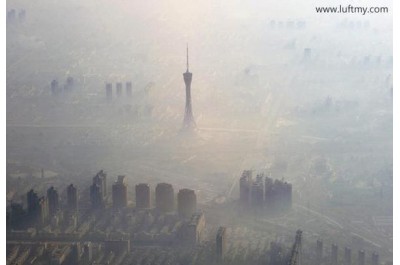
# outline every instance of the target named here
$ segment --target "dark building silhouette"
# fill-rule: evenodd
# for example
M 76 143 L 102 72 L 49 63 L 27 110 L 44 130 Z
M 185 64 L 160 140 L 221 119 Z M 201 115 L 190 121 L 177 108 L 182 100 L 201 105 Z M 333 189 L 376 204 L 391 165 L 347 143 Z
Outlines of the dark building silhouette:
M 286 182 L 278 180 L 275 180 L 272 185 L 272 179 L 268 179 L 264 182 L 266 183 L 265 194 L 265 198 L 266 204 L 274 210 L 281 209 L 287 210 L 287 209 L 291 208 L 292 202 L 292 185 Z
M 181 227 L 179 232 L 178 233 L 178 237 L 182 243 L 186 246 L 191 246 L 191 247 L 195 246 L 201 242 L 203 238 L 203 235 L 205 227 L 205 218 L 203 213 L 194 213 L 190 218 L 185 220 L 184 224 Z
M 316 253 L 316 263 L 314 264 L 318 265 L 322 263 L 323 253 L 323 241 L 319 240 L 317 240 Z
M 337 265 L 338 263 L 338 246 L 336 244 L 332 244 L 331 249 L 331 264 L 333 265 Z
M 261 208 L 264 204 L 264 181 L 263 176 L 259 175 L 255 178 L 257 179 L 252 183 L 251 188 L 251 205 L 256 207 Z
M 26 217 L 26 212 L 23 208 L 23 205 L 19 203 L 11 203 L 10 208 L 11 208 L 10 217 L 10 221 L 9 221 L 11 228 L 16 229 L 21 229 L 23 225 L 25 217 Z
M 16 18 L 16 10 L 14 9 L 10 9 L 12 10 L 7 11 L 7 20 L 12 21 Z
M 240 201 L 242 204 L 243 205 L 249 205 L 250 203 L 251 196 L 252 176 L 252 171 L 250 170 L 244 170 L 240 179 Z
M 39 225 L 44 225 L 46 222 L 48 218 L 48 203 L 46 197 L 41 197 L 39 198 L 37 194 L 31 189 L 27 194 L 27 207 L 28 217 L 32 223 Z
M 72 184 L 70 184 L 67 188 L 67 210 L 71 213 L 77 212 L 78 208 L 78 197 L 77 188 Z
M 164 212 L 169 212 L 174 211 L 174 190 L 172 185 L 167 183 L 158 183 L 156 187 L 156 208 L 160 211 L 166 213 Z
M 197 208 L 197 200 L 196 195 L 194 190 L 188 189 L 180 189 L 177 196 L 178 206 L 178 211 L 179 215 L 185 218 L 189 218 L 196 212 Z
M 128 202 L 127 195 L 127 185 L 125 182 L 125 176 L 118 176 L 118 180 L 113 184 L 112 189 L 112 193 L 113 207 L 117 209 L 123 208 L 127 206 L 127 200 Z
M 132 82 L 126 82 L 126 93 L 127 97 L 132 97 Z
M 106 201 L 106 193 L 107 189 L 106 184 L 106 174 L 105 174 L 102 169 L 101 171 L 97 173 L 93 179 L 93 183 L 90 187 L 90 198 L 93 210 L 94 209 L 100 209 L 105 207 Z
M 90 187 L 90 196 L 91 204 L 93 209 L 100 209 L 105 207 L 105 201 L 103 196 L 101 187 L 97 184 L 93 183 Z
M 75 83 L 73 77 L 69 76 L 66 81 L 66 85 L 68 88 L 72 88 L 73 87 Z
M 379 254 L 375 252 L 373 252 L 372 255 L 371 260 L 371 264 L 374 265 L 379 265 Z
M 226 250 L 227 241 L 226 236 L 226 228 L 224 227 L 219 227 L 218 231 L 217 229 L 216 242 L 216 250 L 217 260 L 222 260 L 225 254 Z
M 279 180 L 274 181 L 270 178 L 263 175 L 265 174 L 258 174 L 255 180 L 252 179 L 252 170 L 244 170 L 241 177 L 239 182 L 240 188 L 240 204 L 243 206 L 251 206 L 251 208 L 264 208 L 268 210 L 286 210 L 291 208 L 292 204 L 292 185 L 286 182 Z
M 106 83 L 106 96 L 107 100 L 112 100 L 112 95 L 113 97 L 112 93 L 113 95 L 112 88 L 112 84 L 110 83 Z
M 151 208 L 150 207 L 151 204 L 150 199 L 150 188 L 148 184 L 142 183 L 135 186 L 136 200 L 136 208 L 141 209 Z
M 59 209 L 59 196 L 57 191 L 52 185 L 47 191 L 47 195 L 49 211 L 49 215 L 50 217 L 54 216 L 58 213 Z
M 365 254 L 364 250 L 360 250 L 358 253 L 358 265 L 365 265 Z
M 20 10 L 20 12 L 18 13 L 18 17 L 20 21 L 24 21 L 26 17 L 26 13 L 25 9 L 24 9 Z
M 116 85 L 116 95 L 117 97 L 121 97 L 122 95 L 122 84 L 121 82 L 117 82 Z
M 50 86 L 51 84 L 51 91 L 52 95 L 58 95 L 59 93 L 58 81 L 56 80 L 52 80 Z
M 187 48 L 187 69 L 185 73 L 183 73 L 184 83 L 185 81 L 186 93 L 186 98 L 185 111 L 183 124 L 183 128 L 188 129 L 196 127 L 195 121 L 194 121 L 192 109 L 191 94 L 191 90 L 192 74 L 189 70 L 189 63 L 188 46 Z
M 352 254 L 351 253 L 351 249 L 347 247 L 345 247 L 344 261 L 344 265 L 350 265 L 352 264 L 351 259 Z

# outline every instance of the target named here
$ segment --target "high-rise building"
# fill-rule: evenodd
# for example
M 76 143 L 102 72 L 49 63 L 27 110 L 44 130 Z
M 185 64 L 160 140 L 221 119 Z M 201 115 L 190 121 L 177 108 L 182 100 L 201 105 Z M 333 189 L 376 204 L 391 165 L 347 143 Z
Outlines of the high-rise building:
M 18 230 L 20 227 L 21 229 L 21 224 L 23 223 L 26 216 L 26 213 L 24 209 L 23 210 L 23 205 L 19 203 L 11 203 L 11 204 L 10 223 L 11 227 Z
M 121 82 L 117 82 L 116 85 L 116 95 L 117 97 L 121 97 L 122 95 L 122 84 Z
M 160 211 L 166 213 L 164 212 L 169 212 L 174 211 L 174 190 L 172 185 L 168 183 L 158 183 L 156 187 L 156 208 Z
M 101 170 L 94 176 L 93 180 L 93 184 L 95 184 L 99 185 L 103 196 L 105 198 L 107 194 L 107 182 L 106 177 L 107 177 L 106 173 L 102 170 Z
M 319 240 L 317 240 L 316 253 L 316 265 L 318 265 L 322 263 L 323 253 L 323 241 Z
M 77 188 L 72 184 L 70 184 L 67 188 L 67 210 L 72 213 L 77 212 L 78 208 L 78 199 Z
M 52 95 L 56 95 L 59 94 L 58 81 L 54 79 L 54 80 L 51 81 L 51 91 Z
M 93 183 L 90 187 L 90 197 L 92 208 L 93 209 L 101 209 L 105 207 L 105 201 L 102 193 L 102 189 L 101 186 L 95 183 Z
M 47 191 L 47 195 L 49 211 L 49 216 L 52 217 L 56 215 L 59 210 L 59 196 L 57 191 L 52 185 Z
M 112 93 L 113 95 L 112 90 L 112 84 L 110 83 L 106 83 L 106 96 L 107 100 L 112 100 Z
M 344 261 L 344 265 L 351 265 L 352 261 L 351 263 L 351 249 L 347 247 L 345 247 Z
M 37 192 L 36 194 L 32 188 L 27 194 L 27 209 L 28 215 L 32 215 L 31 216 L 36 214 L 38 210 L 39 204 L 39 198 L 37 194 Z
M 195 246 L 201 242 L 203 237 L 203 233 L 205 228 L 205 218 L 203 213 L 195 213 L 190 217 L 191 218 L 186 220 L 180 229 L 179 233 L 179 238 L 181 239 L 182 243 L 186 245 L 187 246 Z
M 113 184 L 112 189 L 112 195 L 113 207 L 117 209 L 123 208 L 127 206 L 127 185 L 125 181 L 125 176 L 120 175 L 122 176 L 118 176 L 118 180 Z
M 107 195 L 106 197 L 107 190 L 106 179 L 106 173 L 102 170 L 101 169 L 93 178 L 93 183 L 90 187 L 90 197 L 93 210 L 94 209 L 100 209 L 105 207 Z
M 149 185 L 145 183 L 141 183 L 141 184 L 136 185 L 135 189 L 136 201 L 136 208 L 141 209 L 151 208 L 150 207 L 151 204 L 150 199 L 150 189 Z
M 250 170 L 244 170 L 240 179 L 240 201 L 242 204 L 243 205 L 250 205 L 251 197 L 252 176 L 252 171 Z
M 196 195 L 194 190 L 188 189 L 180 189 L 177 196 L 178 204 L 178 212 L 180 216 L 185 218 L 189 218 L 196 212 L 197 208 L 197 200 Z
M 38 203 L 39 203 L 38 222 L 39 225 L 44 226 L 47 222 L 49 214 L 48 209 L 48 201 L 46 197 L 42 196 L 41 198 L 40 196 Z
M 132 82 L 126 82 L 126 93 L 127 97 L 132 97 Z
M 256 180 L 252 183 L 251 188 L 251 205 L 257 207 L 262 207 L 264 204 L 264 180 L 262 175 L 258 175 L 256 178 Z
M 364 250 L 359 250 L 358 255 L 358 265 L 365 265 L 365 254 Z
M 379 265 L 379 254 L 375 252 L 372 253 L 371 264 L 374 265 Z
M 333 265 L 337 265 L 338 263 L 338 246 L 336 244 L 332 244 L 331 251 L 331 264 Z
M 48 202 L 46 197 L 38 197 L 38 195 L 31 189 L 27 194 L 27 208 L 28 216 L 29 220 L 33 222 L 38 225 L 43 225 L 47 222 L 48 216 Z
M 186 93 L 186 98 L 185 111 L 183 124 L 183 128 L 188 129 L 196 127 L 196 125 L 194 119 L 192 110 L 191 91 L 192 74 L 189 70 L 189 63 L 188 46 L 187 49 L 187 69 L 185 73 L 183 73 L 184 83 L 185 81 Z
M 217 258 L 218 260 L 222 260 L 225 254 L 226 250 L 226 243 L 227 245 L 226 238 L 226 228 L 224 227 L 219 227 L 218 231 L 217 229 L 216 242 L 216 252 Z

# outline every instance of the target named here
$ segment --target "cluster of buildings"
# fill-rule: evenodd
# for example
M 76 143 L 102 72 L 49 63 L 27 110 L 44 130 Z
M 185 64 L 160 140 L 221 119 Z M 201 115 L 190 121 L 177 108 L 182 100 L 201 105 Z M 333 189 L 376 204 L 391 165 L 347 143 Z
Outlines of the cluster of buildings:
M 69 76 L 66 80 L 62 86 L 58 84 L 60 83 L 55 79 L 52 80 L 50 84 L 51 92 L 52 95 L 55 96 L 65 93 L 68 93 L 74 87 L 75 83 L 74 78 Z
M 176 197 L 177 205 L 176 208 L 174 188 L 170 183 L 158 183 L 155 189 L 155 210 L 162 213 L 167 213 L 177 211 L 182 218 L 190 218 L 197 212 L 197 198 L 194 190 L 184 188 L 179 190 Z M 102 169 L 93 177 L 93 181 L 90 187 L 90 200 L 92 209 L 105 209 L 107 202 L 107 175 Z M 128 187 L 124 176 L 120 175 L 112 186 L 112 208 L 117 209 L 122 209 L 128 206 Z M 149 184 L 145 183 L 140 183 L 135 186 L 135 209 L 140 210 L 153 208 L 151 189 Z
M 24 21 L 26 16 L 26 12 L 25 9 L 22 9 L 18 11 L 14 9 L 11 9 L 7 11 L 7 17 L 6 15 L 7 21 L 8 22 L 12 22 L 16 20 L 18 18 L 19 21 Z
M 273 211 L 280 210 L 286 210 L 291 208 L 292 204 L 292 185 L 282 180 L 274 180 L 266 176 L 262 173 L 257 175 L 255 179 L 253 179 L 253 172 L 250 170 L 245 170 L 240 178 L 240 202 L 242 206 L 246 207 L 250 207 L 256 209 L 264 209 Z
M 104 241 L 111 238 L 128 239 L 135 243 L 155 245 L 180 245 L 195 246 L 202 241 L 206 223 L 204 213 L 197 211 L 197 200 L 195 191 L 190 189 L 180 189 L 176 195 L 173 186 L 168 183 L 158 183 L 155 189 L 155 202 L 153 206 L 150 186 L 146 182 L 135 185 L 135 207 L 128 204 L 128 186 L 124 176 L 118 176 L 116 181 L 112 185 L 112 203 L 109 208 L 108 200 L 107 175 L 102 169 L 92 178 L 92 184 L 89 189 L 89 202 L 85 204 L 85 198 L 78 204 L 79 199 L 77 189 L 72 183 L 66 189 L 66 201 L 62 205 L 57 189 L 53 186 L 48 189 L 46 196 L 40 196 L 32 189 L 27 192 L 27 206 L 25 210 L 22 204 L 12 203 L 7 217 L 8 239 L 24 239 L 28 240 L 37 239 L 68 240 L 99 240 Z
M 113 84 L 111 83 L 106 83 L 106 96 L 107 100 L 111 101 L 113 98 Z M 117 82 L 115 85 L 115 94 L 117 98 L 118 98 L 122 97 L 123 93 L 123 83 L 121 82 Z M 132 97 L 132 81 L 131 83 L 130 81 L 125 83 L 125 93 L 128 98 Z
M 76 214 L 78 209 L 78 197 L 76 188 L 72 183 L 66 188 L 67 196 L 67 200 L 66 202 L 65 211 L 61 211 L 59 193 L 52 185 L 47 191 L 46 196 L 40 196 L 32 189 L 27 192 L 27 204 L 26 211 L 21 203 L 11 203 L 11 210 L 9 216 L 9 223 L 10 227 L 17 230 L 26 227 L 34 227 L 41 228 L 49 224 L 57 226 L 60 220 L 64 219 L 65 220 L 72 218 L 76 218 Z

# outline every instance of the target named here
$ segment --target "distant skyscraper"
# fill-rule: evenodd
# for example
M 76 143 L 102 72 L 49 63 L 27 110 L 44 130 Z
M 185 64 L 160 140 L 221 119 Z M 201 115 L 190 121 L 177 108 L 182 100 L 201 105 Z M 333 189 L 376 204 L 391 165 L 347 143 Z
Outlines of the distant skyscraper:
M 38 210 L 39 204 L 39 198 L 37 194 L 37 192 L 36 194 L 32 188 L 27 194 L 27 209 L 28 215 L 34 215 Z
M 252 183 L 251 188 L 251 205 L 257 207 L 262 207 L 264 203 L 264 180 L 262 175 L 258 175 L 260 176 L 257 176 L 255 181 Z
M 100 209 L 105 207 L 105 204 L 104 199 L 102 194 L 102 190 L 100 186 L 98 184 L 94 183 L 90 186 L 90 196 L 91 204 L 93 209 Z
M 332 244 L 331 249 L 331 264 L 333 265 L 337 265 L 338 263 L 338 246 L 336 244 Z
M 47 195 L 49 211 L 49 216 L 51 216 L 51 217 L 56 215 L 59 209 L 59 196 L 57 191 L 52 185 L 47 191 Z
M 217 258 L 218 260 L 222 260 L 224 255 L 226 251 L 226 244 L 227 246 L 226 237 L 226 228 L 224 227 L 219 227 L 216 237 L 216 250 Z
M 126 93 L 127 97 L 132 97 L 132 82 L 126 82 Z
M 372 255 L 372 259 L 371 264 L 374 265 L 379 265 L 379 254 L 375 252 L 373 252 Z
M 59 93 L 58 82 L 57 80 L 52 80 L 51 83 L 51 91 L 52 95 L 57 95 Z
M 112 84 L 110 83 L 106 83 L 106 96 L 107 100 L 112 100 L 112 93 L 113 95 L 112 90 Z
M 150 188 L 148 184 L 143 183 L 141 184 L 136 185 L 135 189 L 136 201 L 136 208 L 141 209 L 151 208 L 150 207 Z
M 183 128 L 188 129 L 196 127 L 196 125 L 193 116 L 192 110 L 191 93 L 191 88 L 192 74 L 189 70 L 189 63 L 188 46 L 187 49 L 187 69 L 185 73 L 183 73 L 184 80 L 186 88 L 186 99 L 185 112 L 183 124 Z
M 11 207 L 10 222 L 11 227 L 15 229 L 19 229 L 21 224 L 25 221 L 26 213 L 23 208 L 23 205 L 19 203 L 11 203 Z
M 121 97 L 122 95 L 122 84 L 121 82 L 117 82 L 116 85 L 116 93 L 117 97 Z
M 317 265 L 321 264 L 323 256 L 323 241 L 319 240 L 317 240 L 316 255 L 316 261 L 315 265 Z
M 358 265 L 365 265 L 365 254 L 364 250 L 360 250 L 358 254 Z
M 180 189 L 177 196 L 178 204 L 178 211 L 179 215 L 185 218 L 189 218 L 196 212 L 197 208 L 197 200 L 196 195 L 194 190 L 188 189 Z
M 67 210 L 71 212 L 72 213 L 77 211 L 78 207 L 78 196 L 76 186 L 75 188 L 73 184 L 70 184 L 67 188 Z
M 162 212 L 170 212 L 174 210 L 174 192 L 173 187 L 171 184 L 165 183 L 158 183 L 156 187 L 156 208 Z
M 103 197 L 106 197 L 107 193 L 107 182 L 106 177 L 107 177 L 106 173 L 102 170 L 100 170 L 95 176 L 93 179 L 93 183 L 98 184 L 101 188 L 102 193 Z
M 244 170 L 240 179 L 240 201 L 242 204 L 243 205 L 248 205 L 250 204 L 252 179 L 252 171 L 250 170 Z
M 107 189 L 106 182 L 106 176 L 105 172 L 101 169 L 93 178 L 93 183 L 90 187 L 90 197 L 93 209 L 105 208 L 106 198 L 106 193 Z
M 344 265 L 350 265 L 352 264 L 351 259 L 351 249 L 347 247 L 345 247 L 344 263 Z
M 118 180 L 113 184 L 112 189 L 112 193 L 113 207 L 117 209 L 126 207 L 127 205 L 127 185 L 125 182 L 125 176 L 118 176 Z

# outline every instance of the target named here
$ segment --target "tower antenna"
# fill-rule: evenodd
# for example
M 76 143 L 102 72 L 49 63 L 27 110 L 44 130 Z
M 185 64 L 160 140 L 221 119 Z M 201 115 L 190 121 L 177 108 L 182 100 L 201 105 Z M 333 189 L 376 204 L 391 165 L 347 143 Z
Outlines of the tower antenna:
M 188 42 L 187 44 L 187 72 L 189 72 L 189 61 L 188 48 Z

